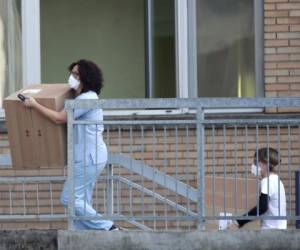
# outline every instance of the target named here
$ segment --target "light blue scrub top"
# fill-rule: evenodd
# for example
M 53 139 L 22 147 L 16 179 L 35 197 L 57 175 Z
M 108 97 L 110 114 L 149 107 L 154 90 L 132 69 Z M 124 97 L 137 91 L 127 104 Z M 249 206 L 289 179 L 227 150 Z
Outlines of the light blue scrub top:
M 107 160 L 107 149 L 102 137 L 102 133 L 104 129 L 104 125 L 74 125 L 74 161 L 76 164 L 85 165 L 105 163 Z M 80 120 L 103 121 L 103 114 L 102 109 L 74 109 L 74 120 Z M 79 95 L 75 98 L 76 100 L 83 99 L 99 99 L 96 93 L 92 91 L 88 91 Z

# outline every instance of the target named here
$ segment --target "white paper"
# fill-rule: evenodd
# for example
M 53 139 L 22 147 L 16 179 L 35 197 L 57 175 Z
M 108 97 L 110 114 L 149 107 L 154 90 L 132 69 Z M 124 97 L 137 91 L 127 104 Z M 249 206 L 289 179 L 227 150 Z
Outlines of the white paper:
M 24 94 L 35 94 L 39 93 L 42 89 L 28 89 L 26 90 L 25 90 L 21 93 Z
M 232 220 L 227 220 L 221 219 L 223 220 L 219 220 L 219 230 L 226 230 L 228 227 L 232 222 Z M 232 216 L 232 214 L 230 213 L 219 212 L 221 213 L 218 215 L 222 216 L 226 216 L 224 215 L 228 216 Z

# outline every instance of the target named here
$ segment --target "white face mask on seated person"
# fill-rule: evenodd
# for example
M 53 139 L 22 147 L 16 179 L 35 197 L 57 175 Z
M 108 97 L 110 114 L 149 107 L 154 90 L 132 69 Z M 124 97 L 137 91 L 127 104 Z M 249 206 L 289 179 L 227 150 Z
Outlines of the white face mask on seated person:
M 79 88 L 80 82 L 79 80 L 75 78 L 71 73 L 70 76 L 68 80 L 68 84 L 70 87 L 71 88 L 75 90 L 77 90 Z

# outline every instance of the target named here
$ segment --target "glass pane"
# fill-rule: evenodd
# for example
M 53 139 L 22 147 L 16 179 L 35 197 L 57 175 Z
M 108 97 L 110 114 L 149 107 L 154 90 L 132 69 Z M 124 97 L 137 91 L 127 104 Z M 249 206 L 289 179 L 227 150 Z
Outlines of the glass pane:
M 255 96 L 255 76 L 254 39 L 254 0 L 197 0 L 197 18 L 198 76 L 198 97 L 251 97 Z
M 67 72 L 67 66 L 72 62 L 82 58 L 93 60 L 102 68 L 104 76 L 104 87 L 100 97 L 107 98 L 122 98 L 145 97 L 145 44 L 144 40 L 145 36 L 144 21 L 144 1 L 138 0 L 131 0 L 127 1 L 119 0 L 61 0 L 59 1 L 47 0 L 40 1 L 41 15 L 41 40 L 42 82 L 66 82 L 68 77 Z
M 174 4 L 174 0 L 153 0 L 153 15 L 152 19 L 153 21 L 152 32 L 153 36 L 152 40 L 153 46 L 153 80 L 152 93 L 153 97 L 161 98 L 166 97 L 176 97 L 176 84 L 175 67 L 176 69 L 175 60 L 175 27 L 174 10 L 175 6 Z
M 21 46 L 22 48 L 21 29 L 21 21 L 20 0 L 0 0 L 0 107 L 2 107 L 3 98 L 22 88 L 22 53 Z

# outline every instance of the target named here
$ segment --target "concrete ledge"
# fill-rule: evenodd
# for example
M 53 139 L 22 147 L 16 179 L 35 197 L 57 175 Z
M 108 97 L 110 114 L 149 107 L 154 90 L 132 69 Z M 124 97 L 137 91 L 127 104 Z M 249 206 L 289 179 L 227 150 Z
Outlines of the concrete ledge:
M 38 230 L 13 230 L 9 231 L 0 231 L 0 250 L 37 250 L 53 250 L 57 249 L 62 250 L 82 250 L 86 249 L 93 250 L 99 249 L 112 250 L 148 250 L 152 249 L 159 250 L 177 250 L 181 249 L 192 250 L 198 250 L 202 249 L 209 250 L 227 249 L 234 250 L 242 249 L 251 250 L 265 250 L 270 249 L 274 250 L 291 249 L 300 249 L 300 231 L 294 230 L 276 230 L 254 231 L 241 230 L 239 231 L 215 231 L 209 232 L 205 231 L 183 232 L 150 232 L 136 231 L 106 232 L 96 231 Z
M 45 250 L 53 250 L 57 249 L 57 230 L 11 230 L 7 231 L 3 230 L 5 231 L 0 231 L 0 250 L 25 250 L 23 249 L 30 250 L 42 249 Z
M 115 232 L 85 231 L 58 231 L 58 249 L 63 250 L 81 250 L 85 249 L 94 250 L 115 250 L 113 249 L 132 250 L 164 250 L 168 249 L 172 250 L 187 249 L 195 250 L 202 249 L 208 250 L 227 249 L 233 250 L 246 249 L 252 250 L 263 249 L 261 250 L 270 249 L 274 250 L 291 249 L 300 249 L 300 231 L 292 230 L 275 230 L 253 231 L 241 230 L 239 231 L 222 231 L 208 232 L 204 231 L 184 232 L 161 232 L 121 231 Z

